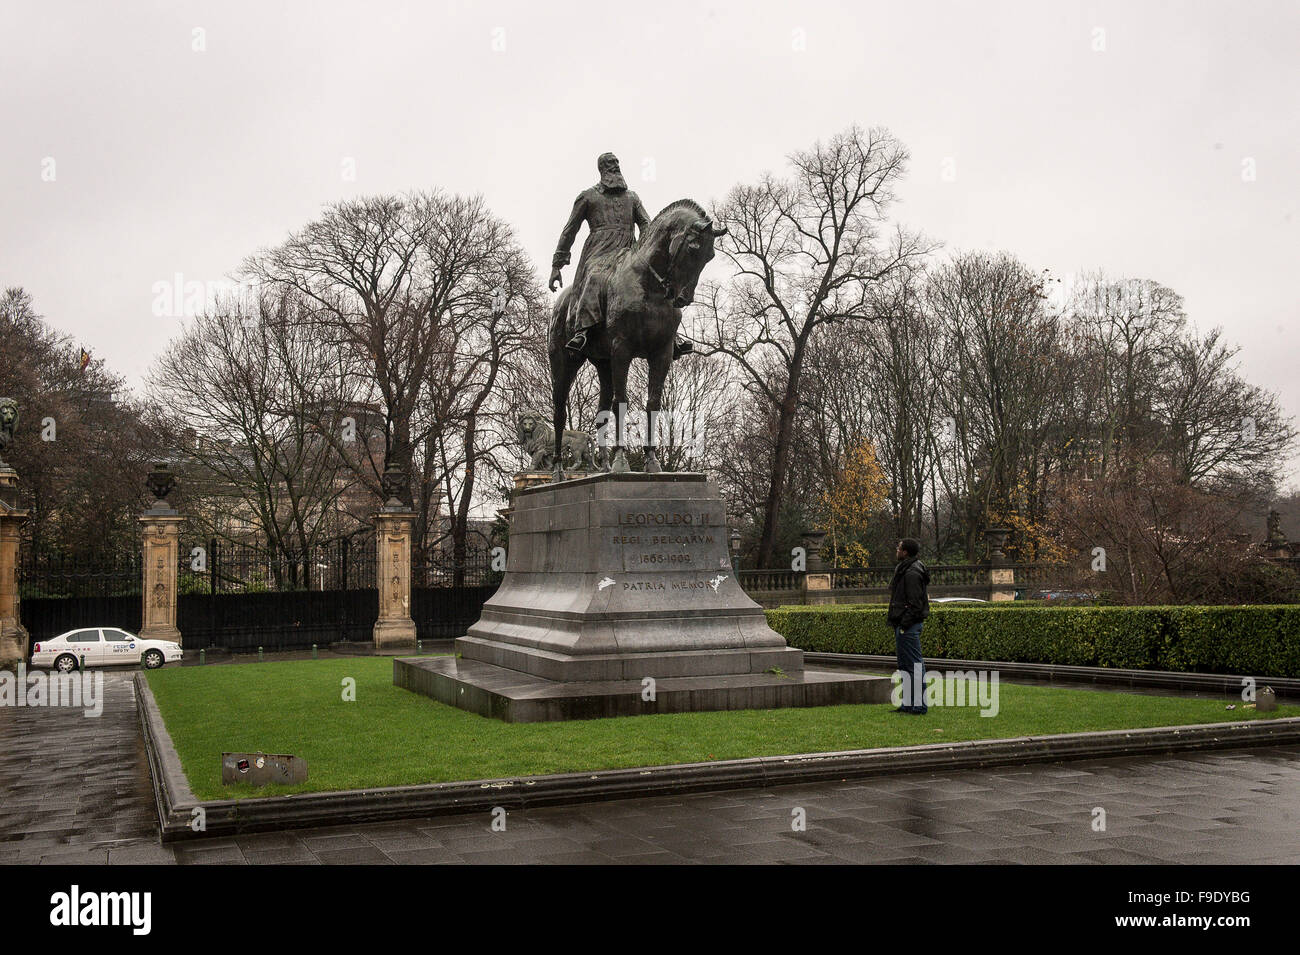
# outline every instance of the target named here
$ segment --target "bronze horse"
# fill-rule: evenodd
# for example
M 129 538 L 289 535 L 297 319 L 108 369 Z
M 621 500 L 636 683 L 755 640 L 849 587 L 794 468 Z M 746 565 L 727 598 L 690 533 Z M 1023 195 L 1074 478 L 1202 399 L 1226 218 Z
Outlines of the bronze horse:
M 630 248 L 616 254 L 617 260 L 592 269 L 593 294 L 598 294 L 603 323 L 593 328 L 580 355 L 566 349 L 565 317 L 575 286 L 565 288 L 555 303 L 548 342 L 553 392 L 553 422 L 556 439 L 554 481 L 564 480 L 560 443 L 564 428 L 569 394 L 576 376 L 586 361 L 594 364 L 600 384 L 599 411 L 613 414 L 615 454 L 611 469 L 617 473 L 629 470 L 624 448 L 628 371 L 633 358 L 644 358 L 650 367 L 646 411 L 651 421 L 660 408 L 664 384 L 673 359 L 673 349 L 683 307 L 691 304 L 701 271 L 714 254 L 714 239 L 726 234 L 726 227 L 715 227 L 704 210 L 692 200 L 681 199 L 665 207 L 649 224 Z M 661 471 L 655 452 L 653 423 L 646 434 L 645 472 L 654 473 Z M 602 464 L 608 461 L 607 450 L 601 447 Z

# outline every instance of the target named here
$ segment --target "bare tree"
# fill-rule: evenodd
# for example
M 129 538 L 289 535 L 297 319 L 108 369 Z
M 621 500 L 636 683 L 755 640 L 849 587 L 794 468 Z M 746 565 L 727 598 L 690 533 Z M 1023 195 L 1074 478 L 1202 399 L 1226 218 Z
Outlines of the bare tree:
M 481 470 L 500 478 L 507 467 L 508 447 L 514 436 L 500 393 L 511 369 L 526 362 L 532 334 L 545 310 L 544 297 L 532 266 L 504 223 L 487 219 L 479 244 L 494 261 L 481 267 L 466 284 L 474 286 L 448 311 L 443 331 L 446 346 L 431 365 L 428 386 L 431 407 L 437 409 L 427 431 L 426 475 L 439 474 L 448 511 L 455 584 L 463 584 L 471 507 L 483 490 L 479 475 Z
M 1084 434 L 1080 436 L 1096 459 L 1098 477 L 1107 473 L 1112 466 L 1129 467 L 1153 453 L 1161 442 L 1155 415 L 1159 383 L 1166 379 L 1171 346 L 1187 323 L 1181 299 L 1175 292 L 1151 280 L 1113 279 L 1098 271 L 1081 275 L 1065 308 L 1071 325 L 1081 337 L 1081 353 L 1085 366 L 1080 380 L 1079 401 Z
M 209 499 L 212 522 L 202 530 L 224 537 L 238 537 L 243 523 L 252 526 L 273 554 L 305 554 L 334 530 L 329 515 L 349 486 L 341 460 L 319 429 L 319 403 L 331 378 L 318 373 L 329 361 L 333 346 L 319 335 L 317 326 L 295 320 L 302 303 L 291 293 L 280 292 L 251 302 L 227 301 L 195 319 L 156 362 L 148 380 L 151 398 L 166 413 L 173 439 L 192 464 L 189 475 L 196 521 L 203 521 L 202 497 Z M 311 371 L 316 371 L 314 392 L 306 393 L 295 384 Z
M 37 312 L 31 295 L 21 288 L 8 288 L 0 297 L 0 395 L 15 399 L 20 410 L 17 434 L 5 458 L 20 473 L 20 493 L 31 514 L 22 531 L 34 549 L 111 555 L 135 552 L 138 532 L 137 518 L 144 493 L 143 481 L 152 461 L 166 457 L 168 450 L 152 425 L 148 409 L 127 392 L 123 379 L 51 325 Z
M 1179 482 L 1200 484 L 1226 480 L 1255 488 L 1267 494 L 1274 492 L 1274 478 L 1297 434 L 1274 395 L 1242 379 L 1233 362 L 1238 350 L 1223 343 L 1221 329 L 1214 329 L 1203 336 L 1184 335 L 1171 344 L 1167 376 L 1160 382 L 1154 415 L 1163 433 L 1162 443 Z
M 704 313 L 697 336 L 703 354 L 724 353 L 737 363 L 748 387 L 776 409 L 774 446 L 758 544 L 759 561 L 771 562 L 788 475 L 806 358 L 816 330 L 835 323 L 848 335 L 858 334 L 857 325 L 873 317 L 873 292 L 877 285 L 920 259 L 926 250 L 918 239 L 896 229 L 885 236 L 884 217 L 906 165 L 907 151 L 887 130 L 854 128 L 790 157 L 791 175 L 787 180 L 765 175 L 755 186 L 737 186 L 713 212 L 713 218 L 731 233 L 719 248 L 735 272 L 727 282 L 706 288 L 701 299 Z M 772 375 L 773 362 L 782 372 Z
M 1044 517 L 1043 484 L 1069 438 L 1059 426 L 1070 400 L 1069 373 L 1062 374 L 1065 358 L 1060 321 L 1045 308 L 1044 280 L 1008 254 L 969 253 L 931 271 L 925 286 L 925 304 L 940 345 L 931 358 L 930 377 L 942 400 L 939 412 L 943 447 L 938 456 L 937 478 L 950 504 L 960 509 L 966 559 L 976 559 L 980 530 L 990 522 L 1003 522 L 1018 514 L 1032 521 Z
M 415 531 L 418 542 L 426 541 L 447 487 L 446 467 L 456 466 L 437 447 L 445 431 L 464 423 L 460 386 L 475 376 L 464 377 L 465 331 L 490 315 L 496 288 L 520 302 L 524 293 L 520 255 L 512 231 L 489 212 L 482 198 L 417 192 L 402 196 L 379 196 L 337 203 L 278 247 L 251 257 L 245 266 L 251 276 L 272 287 L 292 290 L 310 304 L 303 319 L 322 328 L 342 353 L 342 367 L 365 382 L 366 398 L 382 410 L 385 443 L 382 467 L 364 469 L 358 476 L 378 494 L 383 470 L 393 465 L 405 474 L 419 493 L 406 495 L 421 516 Z M 337 430 L 322 429 L 329 442 L 341 443 Z M 433 381 L 443 381 L 438 395 L 429 390 Z

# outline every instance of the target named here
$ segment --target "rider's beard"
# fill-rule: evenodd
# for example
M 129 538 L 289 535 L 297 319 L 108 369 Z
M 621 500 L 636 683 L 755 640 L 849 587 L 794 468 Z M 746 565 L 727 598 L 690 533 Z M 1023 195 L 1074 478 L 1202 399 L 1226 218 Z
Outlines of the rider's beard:
M 618 170 L 606 170 L 601 172 L 601 185 L 607 190 L 623 190 L 627 188 L 627 182 Z

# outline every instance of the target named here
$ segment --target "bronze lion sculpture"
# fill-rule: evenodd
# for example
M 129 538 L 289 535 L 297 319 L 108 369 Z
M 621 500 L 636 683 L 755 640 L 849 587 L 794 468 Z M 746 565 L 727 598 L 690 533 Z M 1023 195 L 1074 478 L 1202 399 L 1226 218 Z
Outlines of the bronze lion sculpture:
M 3 464 L 2 456 L 12 445 L 15 429 L 17 425 L 19 414 L 17 402 L 13 398 L 3 397 L 0 401 L 0 464 Z
M 529 466 L 532 471 L 551 471 L 555 466 L 555 441 L 553 429 L 543 416 L 533 413 L 526 413 L 520 416 L 517 427 L 517 437 L 522 448 L 531 457 Z M 594 441 L 586 432 L 575 430 L 565 430 L 559 445 L 563 459 L 562 464 L 565 469 L 590 472 L 598 470 Z

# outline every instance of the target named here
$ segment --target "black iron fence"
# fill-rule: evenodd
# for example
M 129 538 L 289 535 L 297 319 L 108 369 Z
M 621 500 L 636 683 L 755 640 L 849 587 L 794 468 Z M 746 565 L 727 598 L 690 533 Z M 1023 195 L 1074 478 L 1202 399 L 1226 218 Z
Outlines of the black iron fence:
M 17 580 L 20 599 L 81 598 L 140 595 L 142 584 L 140 554 L 100 554 L 36 553 L 20 547 L 17 568 Z
M 220 647 L 234 651 L 307 649 L 339 642 L 369 640 L 378 614 L 374 535 L 368 534 L 328 540 L 296 552 L 273 551 L 256 544 L 212 539 L 183 543 L 179 557 L 177 623 L 186 649 Z
M 324 542 L 301 553 L 276 554 L 253 545 L 215 539 L 182 541 L 178 562 L 177 624 L 187 651 L 219 646 L 235 651 L 306 649 L 338 642 L 370 641 L 378 613 L 375 540 L 372 534 Z M 110 559 L 100 555 L 25 556 L 20 556 L 19 579 L 22 619 L 35 641 L 84 626 L 112 626 L 138 633 L 142 623 L 142 568 L 139 554 Z M 411 616 L 421 640 L 461 637 L 478 616 L 504 574 L 492 568 L 492 554 L 485 548 L 473 548 L 458 562 L 449 551 L 435 550 L 411 565 Z
M 458 561 L 450 550 L 431 550 L 421 559 L 413 562 L 411 570 L 411 616 L 416 626 L 418 639 L 447 639 L 463 636 L 467 630 L 481 615 L 483 605 L 500 583 L 504 573 L 492 569 L 492 554 L 485 546 L 467 549 L 464 559 Z
M 142 615 L 142 596 L 141 558 L 139 554 L 99 554 L 36 553 L 20 547 L 16 569 L 21 620 L 35 644 L 73 629 L 90 625 L 122 628 L 136 633 L 140 628 Z
M 372 587 L 368 589 L 201 593 L 180 595 L 177 610 L 177 624 L 186 650 L 219 647 L 238 652 L 255 650 L 261 647 L 269 651 L 300 650 L 341 642 L 370 640 L 378 614 L 378 591 Z
M 178 585 L 180 594 L 215 593 L 272 593 L 363 589 L 375 587 L 375 541 L 373 535 L 358 535 L 322 542 L 300 551 L 274 551 L 258 545 L 217 539 L 189 542 L 179 550 Z

